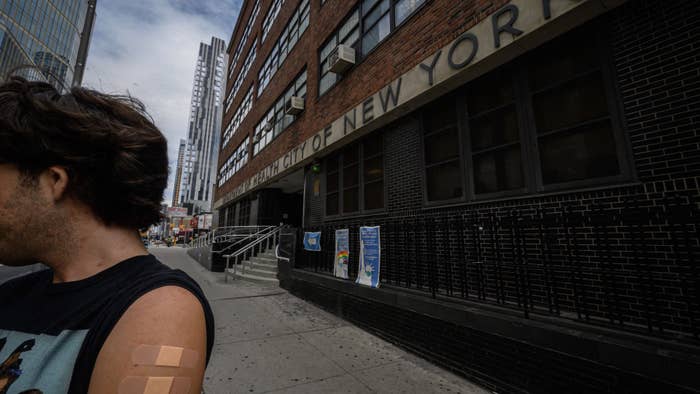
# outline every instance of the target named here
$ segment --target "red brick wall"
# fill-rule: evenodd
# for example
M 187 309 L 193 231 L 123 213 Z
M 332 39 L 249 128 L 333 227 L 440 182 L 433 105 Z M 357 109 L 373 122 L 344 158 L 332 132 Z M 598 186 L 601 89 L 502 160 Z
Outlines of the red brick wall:
M 253 107 L 236 133 L 219 157 L 219 164 L 224 163 L 245 138 L 249 138 L 256 125 L 301 70 L 307 66 L 307 91 L 306 110 L 296 121 L 216 192 L 215 200 L 234 189 L 243 181 L 254 175 L 262 169 L 394 79 L 405 72 L 507 3 L 509 0 L 474 0 L 470 1 L 430 0 L 397 30 L 380 44 L 337 84 L 322 96 L 318 98 L 318 50 L 358 1 L 329 0 L 323 7 L 318 0 L 311 0 L 310 25 L 275 75 L 263 94 L 254 100 Z M 256 59 L 222 124 L 225 129 L 248 88 L 257 80 L 258 72 L 283 28 L 301 0 L 286 0 L 271 31 L 262 46 L 258 48 Z M 259 35 L 264 17 L 272 0 L 264 0 L 255 27 L 249 38 L 250 43 Z M 240 39 L 244 26 L 236 33 L 236 39 Z M 242 19 L 247 22 L 249 9 Z M 242 59 L 247 55 L 247 50 L 243 50 Z M 234 42 L 232 52 L 238 43 Z
M 253 10 L 254 1 L 245 0 L 242 6 L 231 38 L 229 42 L 234 41 L 232 45 L 229 45 L 230 49 L 227 53 L 229 57 L 226 72 L 227 77 L 228 75 L 230 63 L 233 61 L 233 57 L 239 42 L 245 29 L 245 25 L 250 17 Z M 253 41 L 249 39 L 242 51 L 241 57 L 245 57 L 252 42 Z M 232 85 L 235 78 L 227 79 L 226 90 L 227 94 Z M 240 58 L 236 68 L 236 72 L 232 76 L 236 76 L 240 69 Z M 253 34 L 251 31 L 251 37 Z

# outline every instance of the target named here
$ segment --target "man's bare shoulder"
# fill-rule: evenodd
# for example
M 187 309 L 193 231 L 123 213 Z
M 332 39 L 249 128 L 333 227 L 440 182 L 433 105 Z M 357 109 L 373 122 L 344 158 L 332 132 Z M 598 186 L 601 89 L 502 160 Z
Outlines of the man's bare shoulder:
M 154 376 L 181 377 L 190 381 L 190 392 L 199 393 L 205 367 L 206 351 L 206 327 L 204 310 L 199 299 L 189 290 L 176 286 L 163 286 L 146 293 L 134 302 L 119 320 L 105 342 L 98 356 L 92 375 L 89 392 L 94 393 L 115 393 L 119 391 L 119 386 L 129 377 L 145 377 Z M 157 349 L 163 346 L 184 349 L 188 355 L 197 357 L 195 361 L 179 367 L 146 365 L 150 362 L 135 362 L 135 354 L 144 349 Z
M 183 328 L 193 328 L 201 326 L 205 334 L 204 313 L 201 302 L 191 291 L 179 286 L 163 286 L 148 292 L 135 301 L 124 314 L 112 332 L 123 330 L 128 330 L 134 333 L 141 332 L 145 335 L 155 335 L 159 337 L 167 335 L 169 331 L 176 331 L 181 335 Z M 154 327 L 159 328 L 154 331 Z

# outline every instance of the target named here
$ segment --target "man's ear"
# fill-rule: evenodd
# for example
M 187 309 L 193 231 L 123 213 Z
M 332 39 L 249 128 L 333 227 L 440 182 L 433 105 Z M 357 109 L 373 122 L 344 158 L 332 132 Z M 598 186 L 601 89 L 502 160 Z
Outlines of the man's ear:
M 63 167 L 59 166 L 51 166 L 46 169 L 42 175 L 41 180 L 42 185 L 54 202 L 61 200 L 65 196 L 68 186 L 69 178 L 67 170 Z

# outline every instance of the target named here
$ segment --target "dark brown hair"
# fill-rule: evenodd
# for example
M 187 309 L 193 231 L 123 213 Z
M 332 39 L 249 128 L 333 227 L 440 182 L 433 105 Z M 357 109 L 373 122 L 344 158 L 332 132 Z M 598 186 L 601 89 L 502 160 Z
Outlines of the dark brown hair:
M 131 228 L 143 228 L 160 220 L 161 203 L 168 176 L 167 141 L 146 112 L 143 103 L 129 96 L 109 95 L 85 88 L 75 87 L 65 94 L 60 94 L 50 83 L 29 81 L 21 77 L 13 76 L 0 86 L 0 162 L 13 163 L 27 176 L 34 177 L 49 166 L 58 165 L 65 167 L 69 174 L 68 193 L 89 206 L 105 224 Z

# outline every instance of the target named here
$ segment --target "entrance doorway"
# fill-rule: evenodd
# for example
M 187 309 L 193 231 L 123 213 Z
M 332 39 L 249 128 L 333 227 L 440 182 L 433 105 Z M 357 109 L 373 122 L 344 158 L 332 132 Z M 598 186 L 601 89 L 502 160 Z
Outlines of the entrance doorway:
M 268 187 L 258 192 L 258 208 L 257 225 L 278 225 L 281 223 L 295 227 L 301 226 L 303 213 L 303 170 L 299 170 L 275 182 Z

